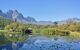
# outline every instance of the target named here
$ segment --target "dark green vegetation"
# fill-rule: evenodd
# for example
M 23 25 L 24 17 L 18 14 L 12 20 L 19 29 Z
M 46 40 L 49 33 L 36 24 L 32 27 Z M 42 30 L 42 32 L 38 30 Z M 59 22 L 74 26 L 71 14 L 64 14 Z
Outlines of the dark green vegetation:
M 0 45 L 7 44 L 5 43 L 10 43 L 10 41 L 2 34 L 4 33 L 0 33 Z
M 9 25 L 12 21 L 5 18 L 6 17 L 1 17 L 0 15 L 0 29 L 2 29 L 7 25 Z
M 33 34 L 32 35 L 40 36 L 38 35 L 45 36 L 52 36 L 50 37 L 59 36 L 67 36 L 68 38 L 75 39 L 80 39 L 80 23 L 78 22 L 79 23 L 73 22 L 60 25 L 59 26 L 57 22 L 52 23 L 55 25 L 43 25 L 29 24 L 25 24 L 17 22 L 14 22 L 3 17 L 0 17 L 0 44 L 2 44 L 6 42 L 17 42 L 24 41 L 27 37 L 28 39 L 28 35 L 25 34 L 25 30 L 29 28 L 32 28 L 33 30 Z M 3 43 L 3 41 L 4 41 L 4 42 Z

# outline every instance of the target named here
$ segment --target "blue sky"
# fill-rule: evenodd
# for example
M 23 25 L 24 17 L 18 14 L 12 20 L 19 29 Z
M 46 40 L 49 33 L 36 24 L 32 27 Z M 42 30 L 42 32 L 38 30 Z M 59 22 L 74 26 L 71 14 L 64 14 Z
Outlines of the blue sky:
M 4 11 L 4 12 L 10 10 L 8 9 L 13 9 L 14 10 L 15 9 L 22 13 L 25 17 L 30 16 L 34 18 L 39 21 L 41 20 L 44 21 L 54 21 L 63 20 L 68 18 L 72 18 L 75 17 L 80 18 L 80 0 L 0 0 L 0 9 Z

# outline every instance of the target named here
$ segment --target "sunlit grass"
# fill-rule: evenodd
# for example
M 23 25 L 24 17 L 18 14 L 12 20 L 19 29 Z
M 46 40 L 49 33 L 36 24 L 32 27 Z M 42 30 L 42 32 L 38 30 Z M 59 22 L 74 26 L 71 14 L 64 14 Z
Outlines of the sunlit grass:
M 69 36 L 69 38 L 73 39 L 74 40 L 80 40 L 80 33 L 78 32 L 71 32 Z

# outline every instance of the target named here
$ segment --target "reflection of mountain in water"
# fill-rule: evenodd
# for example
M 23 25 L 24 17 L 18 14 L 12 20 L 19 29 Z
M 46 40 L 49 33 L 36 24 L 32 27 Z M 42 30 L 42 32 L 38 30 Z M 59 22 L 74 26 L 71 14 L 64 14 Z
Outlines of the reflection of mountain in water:
M 75 50 L 79 50 L 80 48 L 79 44 L 80 46 L 80 42 L 76 42 L 70 41 L 71 42 L 64 40 L 66 39 L 60 38 L 56 40 L 53 39 L 55 38 L 50 39 L 45 37 L 35 37 L 30 39 L 29 38 L 28 42 L 24 43 L 24 45 L 18 50 L 71 50 L 71 49 Z M 29 44 L 29 42 L 30 42 L 30 43 Z
M 56 40 L 53 38 L 51 38 L 39 36 L 37 37 L 32 37 L 28 38 L 25 42 L 18 42 L 14 43 L 1 46 L 0 45 L 0 50 L 4 49 L 7 50 L 80 50 L 80 41 L 68 41 L 65 39 L 61 37 L 57 37 L 59 38 Z M 13 48 L 11 47 L 14 46 Z M 1 49 L 1 47 L 2 47 L 2 48 Z

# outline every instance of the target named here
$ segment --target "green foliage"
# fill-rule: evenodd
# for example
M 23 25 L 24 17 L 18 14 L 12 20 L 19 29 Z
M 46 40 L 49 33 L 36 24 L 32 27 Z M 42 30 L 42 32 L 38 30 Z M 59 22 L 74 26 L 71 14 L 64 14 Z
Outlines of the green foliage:
M 0 45 L 6 44 L 11 42 L 5 37 L 3 33 L 0 33 Z
M 55 29 L 53 28 L 45 28 L 43 29 L 35 29 L 33 30 L 33 34 L 41 35 L 48 36 L 52 36 L 56 35 L 63 36 L 67 36 L 71 33 L 68 31 Z
M 49 29 L 44 29 L 40 32 L 44 35 L 55 35 L 56 34 L 55 30 L 56 31 L 55 29 L 51 29 L 47 28 Z
M 27 27 L 23 24 L 17 23 L 13 22 L 15 23 L 11 23 L 11 24 L 6 26 L 4 29 L 9 31 L 12 32 L 23 32 L 26 28 Z
M 14 42 L 20 41 L 24 41 L 26 38 L 27 37 L 29 36 L 24 34 L 25 29 L 27 29 L 26 25 L 24 24 L 13 22 L 15 23 L 8 24 L 10 25 L 5 26 L 4 30 L 6 30 L 4 33 L 5 37 L 11 41 Z M 2 30 L 1 32 L 3 32 Z
M 58 22 L 54 22 L 54 26 L 57 27 L 58 26 Z
M 3 28 L 7 25 L 11 23 L 13 21 L 9 21 L 11 20 L 4 18 L 6 17 L 1 17 L 0 15 L 0 27 Z
M 5 37 L 11 41 L 15 42 L 18 41 L 24 41 L 26 37 L 26 35 L 24 33 L 27 28 L 32 28 L 33 30 L 33 35 L 38 35 L 51 36 L 67 36 L 71 38 L 75 38 L 73 39 L 78 38 L 80 38 L 80 33 L 79 35 L 80 31 L 80 23 L 69 23 L 61 25 L 57 25 L 59 24 L 56 22 L 54 22 L 54 25 L 41 25 L 29 24 L 25 24 L 21 23 L 13 22 L 3 17 L 0 17 L 0 27 L 4 28 L 4 30 L 0 30 L 0 33 L 4 33 Z M 78 33 L 75 33 L 76 32 Z
M 21 42 L 25 41 L 28 37 L 27 35 L 23 35 L 23 37 L 21 34 L 15 33 L 11 34 L 13 33 L 7 33 L 9 34 L 5 34 L 5 36 L 9 41 L 14 42 Z
M 80 32 L 80 23 L 69 23 L 67 24 L 60 25 L 56 28 L 59 29 L 64 30 L 68 30 L 73 32 L 77 31 L 75 32 Z
M 80 40 L 80 33 L 78 32 L 71 32 L 71 35 L 70 33 L 69 38 L 73 39 L 74 40 Z

